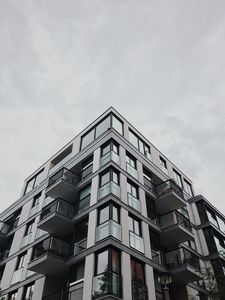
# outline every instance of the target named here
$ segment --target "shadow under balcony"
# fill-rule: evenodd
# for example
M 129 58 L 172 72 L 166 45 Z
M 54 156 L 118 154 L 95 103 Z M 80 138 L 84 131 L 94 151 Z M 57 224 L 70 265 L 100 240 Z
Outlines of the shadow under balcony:
M 11 228 L 12 227 L 8 224 L 2 221 L 0 221 L 0 242 L 2 242 L 6 239 L 7 235 L 9 232 Z
M 74 201 L 74 196 L 75 198 L 76 193 L 77 175 L 65 168 L 62 168 L 57 172 L 49 178 L 47 190 L 46 188 L 46 195 L 53 198 L 61 198 L 66 200 L 70 202 Z
M 98 225 L 96 229 L 96 242 L 97 242 L 110 236 L 115 238 L 121 241 L 121 225 L 113 220 L 108 220 L 102 224 Z
M 182 189 L 172 180 L 170 179 L 156 186 L 155 188 L 158 199 L 156 201 L 156 207 L 159 214 L 164 214 L 173 210 L 175 210 L 183 207 L 187 205 L 186 204 L 185 201 L 183 197 L 183 193 Z
M 73 229 L 73 227 L 72 218 L 74 214 L 74 206 L 72 205 L 68 202 L 62 199 L 59 198 L 50 203 L 42 209 L 40 220 L 38 224 L 38 228 L 45 231 L 50 233 L 53 234 L 58 233 L 56 234 L 62 236 L 70 233 Z
M 168 213 L 160 217 L 160 223 L 162 231 L 160 235 L 161 244 L 166 247 L 176 245 L 185 242 L 194 238 L 194 236 L 191 231 L 191 226 L 190 222 L 187 218 L 177 211 L 173 211 L 173 212 Z
M 170 272 L 172 276 L 172 282 L 175 284 L 185 284 L 197 281 L 201 279 L 203 279 L 202 278 L 198 256 L 193 253 L 185 248 L 181 247 L 174 250 L 170 251 L 166 253 L 166 262 L 167 266 L 170 270 Z
M 66 261 L 69 251 L 69 245 L 67 242 L 54 237 L 48 237 L 48 238 L 33 246 L 33 253 L 31 261 L 28 265 L 28 270 L 45 275 L 49 275 L 55 277 L 59 277 L 64 276 L 68 268 Z
M 94 277 L 93 280 L 93 290 L 92 295 L 93 293 L 93 298 L 99 298 L 107 295 L 111 295 L 116 297 L 116 299 L 121 298 L 122 296 L 122 276 L 119 274 L 112 272 L 106 272 L 101 274 Z

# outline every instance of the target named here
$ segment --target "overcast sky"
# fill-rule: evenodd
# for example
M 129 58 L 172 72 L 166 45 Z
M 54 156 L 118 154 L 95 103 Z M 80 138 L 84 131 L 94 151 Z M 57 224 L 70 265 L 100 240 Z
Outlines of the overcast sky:
M 194 181 L 196 192 L 201 193 L 225 214 L 225 206 L 224 175 L 225 169 L 225 0 L 199 0 L 160 0 L 153 1 L 141 0 L 80 0 L 57 0 L 21 1 L 0 0 L 0 7 L 0 197 L 0 212 L 19 198 L 24 179 L 105 110 L 112 105 Z

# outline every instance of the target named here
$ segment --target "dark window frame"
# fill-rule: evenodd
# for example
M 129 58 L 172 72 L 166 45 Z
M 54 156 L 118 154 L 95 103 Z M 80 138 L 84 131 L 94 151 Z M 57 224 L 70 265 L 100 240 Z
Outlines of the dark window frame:
M 120 172 L 114 168 L 110 167 L 108 168 L 101 173 L 99 175 L 99 187 L 102 187 L 112 181 L 113 182 L 119 186 L 120 186 Z M 109 180 L 105 183 L 102 185 L 102 176 L 104 176 L 106 174 L 109 173 Z M 116 173 L 118 178 L 118 183 L 116 183 L 113 179 L 113 173 Z
M 94 272 L 94 276 L 98 276 L 105 273 L 110 272 L 120 275 L 121 275 L 121 251 L 118 249 L 114 247 L 106 247 L 108 248 L 104 248 L 99 251 L 95 253 L 95 263 Z M 99 261 L 98 255 L 106 251 L 107 251 L 108 251 L 108 269 L 105 271 L 101 273 L 97 273 L 98 265 L 98 259 Z M 118 253 L 119 257 L 119 272 L 116 272 L 114 271 L 112 266 L 113 266 L 112 260 L 113 254 L 112 256 L 112 251 L 114 251 Z
M 119 155 L 119 144 L 113 139 L 111 139 L 105 143 L 101 146 L 101 157 L 105 156 L 107 154 L 111 151 L 112 151 L 118 155 Z M 109 151 L 107 151 L 107 152 L 103 154 L 103 150 L 108 146 L 109 146 Z M 113 147 L 114 145 L 117 149 L 117 151 L 114 151 L 114 147 Z
M 110 220 L 112 220 L 117 223 L 120 224 L 120 207 L 113 202 L 109 201 L 111 202 L 109 202 L 98 208 L 97 222 L 97 226 L 101 225 L 109 221 Z M 100 222 L 100 211 L 104 209 L 105 208 L 108 207 L 109 209 L 109 218 L 105 221 L 101 223 Z M 117 209 L 118 221 L 115 221 L 113 218 L 113 208 L 116 208 Z

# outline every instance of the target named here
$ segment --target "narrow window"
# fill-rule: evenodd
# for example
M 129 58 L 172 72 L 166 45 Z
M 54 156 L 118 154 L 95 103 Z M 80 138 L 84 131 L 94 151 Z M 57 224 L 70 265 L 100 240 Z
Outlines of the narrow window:
M 30 284 L 25 287 L 23 296 L 22 300 L 32 300 L 34 289 L 34 283 Z

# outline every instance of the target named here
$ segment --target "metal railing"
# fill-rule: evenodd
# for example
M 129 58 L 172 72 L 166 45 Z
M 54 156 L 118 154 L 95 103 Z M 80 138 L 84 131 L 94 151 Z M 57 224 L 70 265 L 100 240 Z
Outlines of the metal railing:
M 184 215 L 177 211 L 174 211 L 170 212 L 161 216 L 160 219 L 160 224 L 162 228 L 166 228 L 173 225 L 178 224 L 184 227 L 190 231 L 191 231 L 191 226 L 190 222 Z
M 99 296 L 110 294 L 108 295 L 113 295 L 119 297 L 123 296 L 122 295 L 122 276 L 119 274 L 112 272 L 106 272 L 104 273 L 103 273 L 94 277 L 93 280 L 93 297 L 96 298 L 101 297 Z
M 42 209 L 41 216 L 40 220 L 42 220 L 49 216 L 50 215 L 57 212 L 58 213 L 71 219 L 74 214 L 74 206 L 69 203 L 66 201 L 60 198 L 57 198 L 57 199 L 47 205 Z
M 172 268 L 173 268 L 177 267 L 181 265 L 188 264 L 200 271 L 200 265 L 198 256 L 193 253 L 185 248 L 181 247 L 174 250 L 172 250 L 166 253 L 166 263 L 167 267 Z
M 164 196 L 165 195 L 171 192 L 173 192 L 177 194 L 179 196 L 183 198 L 184 198 L 183 192 L 182 188 L 177 185 L 172 179 L 168 179 L 168 180 L 156 186 L 155 187 L 156 193 L 158 197 Z
M 83 251 L 87 249 L 87 238 L 85 238 L 79 241 L 74 243 L 73 250 L 73 255 L 76 255 Z
M 65 168 L 63 168 L 61 169 L 49 178 L 48 184 L 48 188 L 49 187 L 55 183 L 60 180 L 64 180 L 69 183 L 75 185 L 76 185 L 77 181 L 77 175 L 75 174 L 71 171 Z

